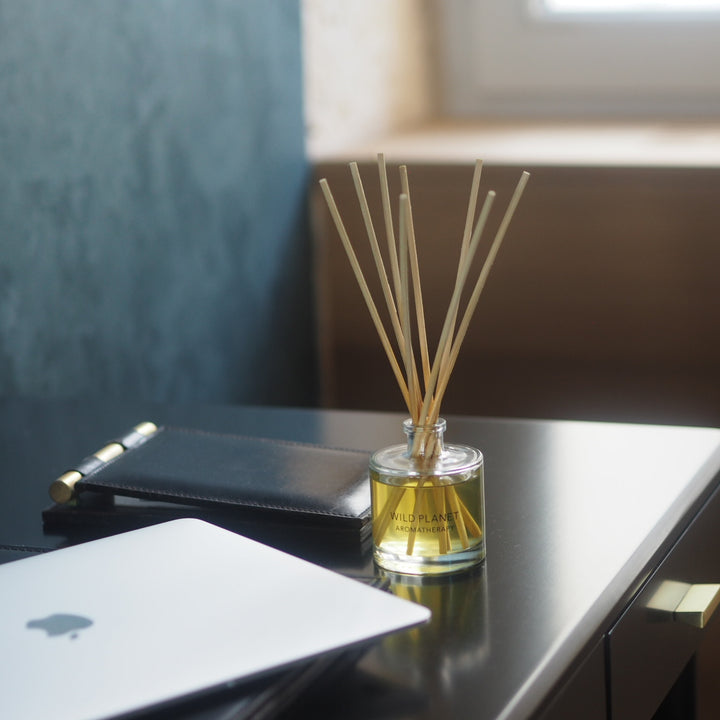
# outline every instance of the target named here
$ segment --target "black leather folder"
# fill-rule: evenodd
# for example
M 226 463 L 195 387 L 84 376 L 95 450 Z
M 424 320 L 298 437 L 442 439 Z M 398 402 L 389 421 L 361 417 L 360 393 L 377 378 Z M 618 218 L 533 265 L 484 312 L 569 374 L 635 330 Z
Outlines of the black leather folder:
M 309 444 L 229 434 L 213 433 L 190 428 L 158 427 L 145 422 L 72 467 L 53 483 L 49 493 L 58 502 L 43 513 L 45 529 L 51 532 L 91 526 L 122 530 L 180 517 L 195 516 L 280 546 L 297 542 L 300 538 L 364 545 L 370 538 L 370 492 L 367 472 L 369 453 Z

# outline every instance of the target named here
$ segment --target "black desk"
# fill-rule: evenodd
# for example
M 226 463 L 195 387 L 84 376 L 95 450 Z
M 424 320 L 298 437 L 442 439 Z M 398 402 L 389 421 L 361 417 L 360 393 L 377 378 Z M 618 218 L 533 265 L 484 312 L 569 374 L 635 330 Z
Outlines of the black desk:
M 371 650 L 323 701 L 310 697 L 311 710 L 322 717 L 461 718 L 636 718 L 650 717 L 677 678 L 699 652 L 717 622 L 702 630 L 650 616 L 646 603 L 662 579 L 689 582 L 720 582 L 720 494 L 715 492 L 720 468 L 720 430 L 576 423 L 448 418 L 448 440 L 476 445 L 485 453 L 488 542 L 488 562 L 479 572 L 437 580 L 396 582 L 395 591 L 430 605 L 435 617 L 429 626 L 390 638 Z M 62 545 L 67 538 L 43 534 L 40 512 L 48 504 L 47 487 L 52 478 L 128 426 L 145 420 L 372 450 L 401 439 L 401 415 L 262 408 L 165 406 L 85 401 L 52 402 L 11 400 L 0 402 L 0 542 L 3 560 Z M 351 562 L 370 572 L 372 562 L 366 557 Z

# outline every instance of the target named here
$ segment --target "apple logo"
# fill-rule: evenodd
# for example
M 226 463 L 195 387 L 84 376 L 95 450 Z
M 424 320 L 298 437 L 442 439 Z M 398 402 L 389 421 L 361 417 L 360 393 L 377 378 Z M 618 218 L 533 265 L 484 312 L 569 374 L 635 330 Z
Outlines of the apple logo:
M 94 622 L 86 617 L 69 614 L 53 614 L 43 618 L 31 620 L 26 623 L 26 627 L 30 629 L 38 629 L 45 630 L 48 637 L 59 636 L 69 634 L 71 639 L 76 639 L 79 631 L 91 626 Z

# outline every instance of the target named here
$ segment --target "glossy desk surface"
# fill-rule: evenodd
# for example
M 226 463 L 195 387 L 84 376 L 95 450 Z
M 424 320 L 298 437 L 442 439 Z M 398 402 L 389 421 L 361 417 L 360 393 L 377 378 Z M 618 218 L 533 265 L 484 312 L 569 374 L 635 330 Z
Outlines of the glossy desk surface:
M 584 655 L 597 644 L 715 488 L 720 468 L 720 430 L 550 421 L 518 421 L 450 417 L 446 440 L 478 446 L 485 455 L 488 558 L 480 571 L 426 582 L 395 578 L 394 591 L 429 605 L 435 615 L 428 626 L 386 639 L 365 655 L 337 695 L 327 694 L 321 711 L 327 717 L 450 718 L 531 718 Z M 41 510 L 48 505 L 47 486 L 55 476 L 139 420 L 371 450 L 400 441 L 402 415 L 272 408 L 163 406 L 113 402 L 0 400 L 0 544 L 4 561 L 33 550 L 59 547 L 67 538 L 43 534 Z M 372 561 L 367 557 L 330 562 L 340 568 L 372 572 Z

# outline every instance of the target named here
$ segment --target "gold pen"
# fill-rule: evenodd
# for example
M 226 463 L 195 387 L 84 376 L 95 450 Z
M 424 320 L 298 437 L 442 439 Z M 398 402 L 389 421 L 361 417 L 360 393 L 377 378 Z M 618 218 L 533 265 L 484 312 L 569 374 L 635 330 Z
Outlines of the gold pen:
M 90 463 L 97 467 L 120 455 L 127 449 L 137 444 L 139 440 L 149 437 L 158 430 L 157 424 L 150 422 L 144 422 L 135 426 L 129 434 L 119 440 L 109 443 L 85 460 L 92 461 L 96 459 L 97 463 Z M 59 477 L 50 485 L 49 494 L 53 501 L 60 504 L 64 504 L 70 501 L 74 496 L 75 484 L 85 475 L 78 470 L 72 469 Z M 80 466 L 88 464 L 84 461 Z

